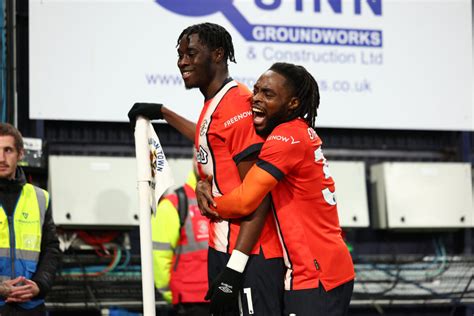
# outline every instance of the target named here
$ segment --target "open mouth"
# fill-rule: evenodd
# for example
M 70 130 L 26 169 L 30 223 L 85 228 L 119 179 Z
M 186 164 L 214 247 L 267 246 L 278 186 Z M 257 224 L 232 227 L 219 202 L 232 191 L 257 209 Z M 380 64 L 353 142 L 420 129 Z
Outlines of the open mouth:
M 189 71 L 183 71 L 182 74 L 182 79 L 185 80 L 189 78 L 191 76 L 191 72 Z
M 261 125 L 265 119 L 265 112 L 261 109 L 257 107 L 253 106 L 252 109 L 253 115 L 253 119 L 254 125 Z

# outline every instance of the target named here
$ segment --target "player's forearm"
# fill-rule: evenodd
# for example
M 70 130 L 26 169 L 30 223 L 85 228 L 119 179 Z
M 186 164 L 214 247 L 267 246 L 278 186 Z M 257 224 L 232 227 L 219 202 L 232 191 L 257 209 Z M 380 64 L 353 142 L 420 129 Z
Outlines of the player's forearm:
M 183 135 L 194 143 L 195 137 L 196 124 L 192 122 L 163 106 L 161 110 L 164 118 L 168 124 L 169 124 L 179 131 Z
M 266 196 L 261 203 L 252 214 L 242 219 L 239 234 L 237 239 L 235 248 L 245 254 L 249 255 L 258 240 L 263 227 L 265 223 L 267 213 L 270 208 L 270 200 L 269 196 Z
M 265 223 L 266 216 L 270 207 L 270 197 L 266 195 L 277 182 L 266 174 L 261 174 L 262 170 L 255 165 L 256 159 L 251 158 L 237 164 L 240 176 L 243 181 L 239 187 L 233 191 L 242 190 L 238 197 L 247 199 L 244 204 L 249 203 L 247 207 L 252 210 L 256 210 L 248 216 L 243 218 L 241 224 L 239 233 L 235 248 L 246 255 L 250 254 L 260 235 L 262 229 Z M 219 203 L 216 207 L 219 208 Z
M 253 165 L 246 175 L 241 185 L 235 189 L 230 193 L 220 197 L 215 197 L 214 200 L 217 206 L 216 210 L 222 218 L 234 218 L 246 216 L 259 209 L 258 207 L 262 202 L 265 197 L 277 183 L 277 180 L 267 172 L 255 165 Z
M 214 200 L 217 206 L 218 207 L 214 208 L 221 217 L 227 219 L 239 218 L 247 216 L 251 214 L 258 209 L 257 207 L 262 201 L 265 196 L 266 192 L 259 192 L 260 194 L 255 193 L 257 192 L 248 192 L 249 190 L 242 184 L 230 193 L 226 195 L 219 197 L 215 197 Z

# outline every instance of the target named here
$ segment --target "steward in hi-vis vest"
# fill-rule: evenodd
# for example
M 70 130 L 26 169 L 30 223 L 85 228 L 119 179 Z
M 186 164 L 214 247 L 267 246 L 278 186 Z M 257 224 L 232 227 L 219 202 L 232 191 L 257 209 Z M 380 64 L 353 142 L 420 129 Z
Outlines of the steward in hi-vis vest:
M 172 194 L 165 196 L 159 203 L 155 217 L 152 216 L 152 231 L 155 286 L 162 294 L 165 300 L 172 303 L 178 309 L 178 313 L 189 315 L 192 308 L 194 315 L 209 315 L 208 305 L 204 298 L 208 288 L 207 269 L 208 227 L 208 219 L 200 214 L 197 204 L 194 191 L 196 184 L 196 175 L 190 171 L 186 184 L 178 189 Z M 203 310 L 202 314 L 194 312 L 198 310 Z
M 59 243 L 51 212 L 49 194 L 44 190 L 27 183 L 22 169 L 16 165 L 23 155 L 23 145 L 21 135 L 14 127 L 9 124 L 0 123 L 0 315 L 4 316 L 13 315 L 46 315 L 44 304 L 44 298 L 52 286 L 60 258 Z

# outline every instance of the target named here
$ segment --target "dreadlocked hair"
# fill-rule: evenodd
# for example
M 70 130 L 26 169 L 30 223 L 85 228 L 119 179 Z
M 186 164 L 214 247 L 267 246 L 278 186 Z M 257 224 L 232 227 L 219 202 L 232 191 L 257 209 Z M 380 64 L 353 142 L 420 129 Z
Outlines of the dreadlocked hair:
M 269 70 L 275 71 L 284 77 L 292 90 L 294 96 L 300 100 L 300 105 L 289 118 L 289 120 L 299 117 L 305 119 L 309 126 L 315 128 L 315 120 L 320 101 L 319 89 L 316 81 L 312 75 L 302 66 L 288 63 L 283 63 L 279 62 L 272 65 Z
M 217 24 L 211 23 L 205 22 L 207 23 L 196 24 L 188 27 L 182 31 L 178 38 L 177 42 L 177 46 L 179 46 L 181 40 L 185 35 L 188 39 L 190 35 L 194 34 L 198 34 L 200 42 L 207 47 L 212 50 L 219 48 L 223 48 L 224 52 L 224 59 L 236 63 L 232 38 L 225 28 Z

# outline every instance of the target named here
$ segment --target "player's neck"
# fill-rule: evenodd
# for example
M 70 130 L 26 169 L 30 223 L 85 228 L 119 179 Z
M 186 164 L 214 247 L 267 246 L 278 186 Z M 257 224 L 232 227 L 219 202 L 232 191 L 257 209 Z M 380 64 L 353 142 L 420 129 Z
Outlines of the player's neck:
M 208 100 L 214 97 L 227 81 L 229 77 L 229 75 L 228 71 L 226 71 L 220 73 L 216 75 L 207 87 L 203 89 L 201 89 L 201 92 L 206 100 Z

